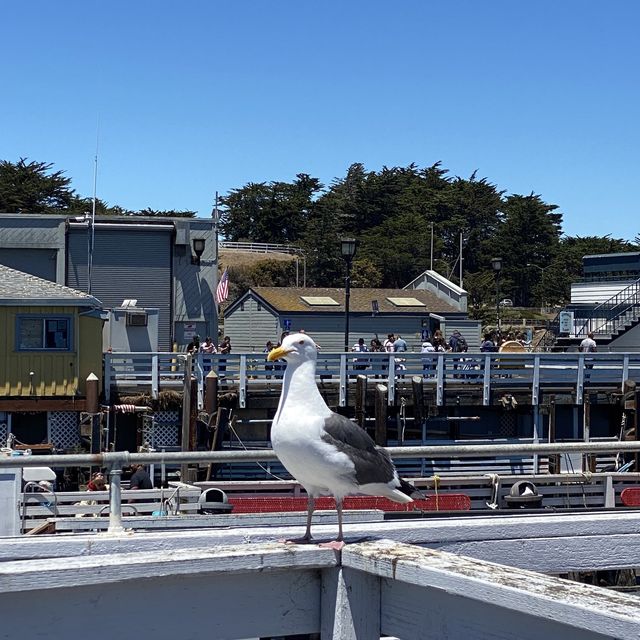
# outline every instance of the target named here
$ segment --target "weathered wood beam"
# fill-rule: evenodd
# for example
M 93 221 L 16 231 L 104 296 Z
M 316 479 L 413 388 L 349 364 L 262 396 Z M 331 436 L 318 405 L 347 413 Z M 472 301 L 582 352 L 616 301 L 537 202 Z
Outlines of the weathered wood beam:
M 484 559 L 551 573 L 635 567 L 640 556 L 640 512 L 590 513 L 459 517 L 369 522 L 349 522 L 344 528 L 347 543 L 371 537 L 392 539 L 399 542 L 463 553 Z M 303 517 L 299 514 L 273 515 L 269 521 L 267 514 L 258 514 L 235 521 L 233 516 L 206 516 L 202 522 L 220 529 L 168 531 L 150 531 L 112 536 L 104 536 L 79 533 L 73 536 L 37 536 L 33 538 L 5 538 L 0 546 L 0 561 L 52 557 L 160 551 L 266 542 L 299 536 L 303 533 Z M 337 530 L 334 521 L 335 513 L 325 512 L 314 517 L 313 534 L 318 539 L 334 539 Z M 89 526 L 94 519 L 78 518 Z
M 176 551 L 17 562 L 0 564 L 0 610 L 13 612 L 11 616 L 3 616 L 1 636 L 5 638 L 41 638 L 54 636 L 74 638 L 85 636 L 89 628 L 94 640 L 104 640 L 122 636 L 123 630 L 140 626 L 141 608 L 140 592 L 144 592 L 145 602 L 153 603 L 152 610 L 144 614 L 145 633 L 157 640 L 200 637 L 204 629 L 209 638 L 240 638 L 314 633 L 320 630 L 321 570 L 337 566 L 335 551 L 312 546 L 275 544 Z M 33 599 L 38 602 L 38 615 L 33 615 Z
M 435 640 L 473 638 L 477 640 L 494 640 L 498 638 L 517 638 L 521 640 L 538 640 L 542 638 L 601 639 L 605 637 L 624 639 L 637 639 L 640 632 L 640 601 L 627 595 L 540 574 L 446 553 L 381 540 L 346 546 L 342 553 L 342 565 L 381 578 L 381 633 L 397 635 L 405 640 L 431 638 Z
M 7 399 L 0 399 L 0 411 L 17 412 L 34 412 L 57 411 L 75 411 L 80 412 L 86 410 L 86 403 L 85 398 L 26 398 L 22 399 L 12 398 Z
M 387 442 L 387 387 L 381 384 L 377 384 L 375 390 L 375 442 L 380 446 L 386 446 Z

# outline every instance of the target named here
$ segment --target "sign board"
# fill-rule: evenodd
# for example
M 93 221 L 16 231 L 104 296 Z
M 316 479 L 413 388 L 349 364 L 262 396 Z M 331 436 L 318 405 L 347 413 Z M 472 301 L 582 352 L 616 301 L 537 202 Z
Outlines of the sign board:
M 572 334 L 574 326 L 574 312 L 562 311 L 559 315 L 559 334 Z
M 191 339 L 196 336 L 197 328 L 197 323 L 184 323 L 183 328 L 183 334 L 185 339 Z

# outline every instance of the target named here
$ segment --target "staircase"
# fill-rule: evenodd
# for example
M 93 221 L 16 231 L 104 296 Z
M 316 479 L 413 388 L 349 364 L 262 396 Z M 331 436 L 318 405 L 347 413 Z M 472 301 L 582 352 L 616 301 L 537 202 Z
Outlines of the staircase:
M 640 323 L 640 278 L 604 302 L 590 310 L 589 317 L 584 319 L 584 323 L 574 336 L 559 336 L 559 316 L 550 324 L 545 337 L 546 346 L 548 350 L 563 349 L 570 349 L 577 346 L 588 334 L 592 332 L 597 343 L 603 345 L 609 344 L 628 330 Z

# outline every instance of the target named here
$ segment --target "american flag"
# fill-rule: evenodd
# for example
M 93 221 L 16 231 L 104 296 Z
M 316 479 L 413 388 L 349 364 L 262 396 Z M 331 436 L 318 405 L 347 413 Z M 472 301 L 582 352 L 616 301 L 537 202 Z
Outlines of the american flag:
M 226 267 L 216 289 L 216 302 L 219 304 L 225 301 L 228 297 L 229 289 L 228 274 L 228 270 Z

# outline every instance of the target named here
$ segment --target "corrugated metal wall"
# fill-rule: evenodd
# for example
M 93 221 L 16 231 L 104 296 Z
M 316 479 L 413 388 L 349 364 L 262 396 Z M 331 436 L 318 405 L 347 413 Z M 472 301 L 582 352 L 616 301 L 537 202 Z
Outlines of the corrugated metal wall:
M 599 304 L 605 302 L 622 291 L 624 289 L 635 282 L 635 279 L 623 280 L 597 282 L 580 282 L 571 284 L 571 304 Z
M 479 351 L 481 343 L 481 322 L 474 320 L 468 320 L 447 318 L 442 328 L 447 342 L 456 329 L 464 336 L 470 351 Z
M 119 307 L 125 298 L 137 299 L 139 307 L 159 308 L 159 351 L 168 351 L 171 347 L 171 322 L 172 276 L 171 269 L 172 229 L 152 230 L 138 228 L 122 228 L 110 229 L 97 224 L 95 232 L 95 244 L 92 273 L 92 294 L 100 300 L 105 307 Z M 83 291 L 87 291 L 87 228 L 70 229 L 68 236 L 67 286 Z
M 40 248 L 2 248 L 0 251 L 0 264 L 56 283 L 57 250 L 48 248 L 44 249 Z

